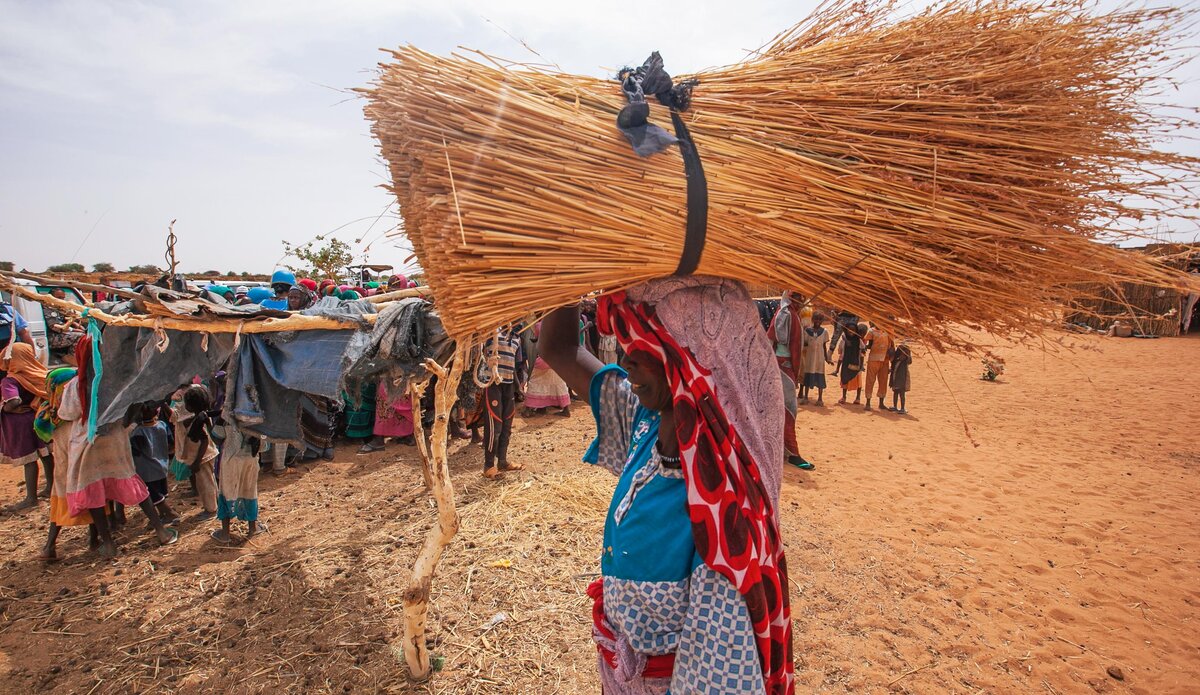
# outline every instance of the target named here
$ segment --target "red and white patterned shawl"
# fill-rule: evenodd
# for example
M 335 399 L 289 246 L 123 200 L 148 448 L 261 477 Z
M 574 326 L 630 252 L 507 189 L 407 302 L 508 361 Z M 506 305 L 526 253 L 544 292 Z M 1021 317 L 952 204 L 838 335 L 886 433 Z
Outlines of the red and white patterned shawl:
M 794 692 L 792 641 L 786 566 L 776 513 L 783 456 L 783 394 L 777 366 L 750 296 L 742 284 L 719 278 L 693 276 L 659 279 L 600 299 L 597 324 L 602 332 L 615 335 L 626 353 L 646 353 L 663 365 L 674 399 L 675 433 L 679 443 L 688 498 L 688 509 L 697 550 L 707 565 L 731 581 L 745 599 L 755 633 L 767 694 L 776 695 Z

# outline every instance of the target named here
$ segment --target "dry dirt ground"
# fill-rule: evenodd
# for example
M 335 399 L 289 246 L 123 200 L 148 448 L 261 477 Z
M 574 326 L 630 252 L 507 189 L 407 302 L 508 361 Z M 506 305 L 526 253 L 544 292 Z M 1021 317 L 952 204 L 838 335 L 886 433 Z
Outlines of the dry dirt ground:
M 782 514 L 792 585 L 799 692 L 1200 693 L 1200 569 L 1200 336 L 1156 340 L 1076 338 L 1077 350 L 1056 356 L 1037 349 L 1001 345 L 1010 370 L 998 383 L 982 382 L 975 360 L 917 352 L 908 417 L 836 405 L 805 408 L 798 421 L 803 449 L 818 469 L 785 471 Z M 82 529 L 64 530 L 58 565 L 35 559 L 45 531 L 46 509 L 0 516 L 0 687 L 6 693 L 263 692 L 596 693 L 585 586 L 593 577 L 612 478 L 577 462 L 592 431 L 589 412 L 577 406 L 573 417 L 518 419 L 512 456 L 529 468 L 495 483 L 481 479 L 479 449 L 455 442 L 451 460 L 463 524 L 434 581 L 429 638 L 444 667 L 426 684 L 411 685 L 393 648 L 401 628 L 399 600 L 412 559 L 433 517 L 412 449 L 392 445 L 382 454 L 362 458 L 343 445 L 335 463 L 307 466 L 282 479 L 263 476 L 260 503 L 272 533 L 227 549 L 208 537 L 216 522 L 196 523 L 190 498 L 180 544 L 160 549 L 142 530 L 141 514 L 133 509 L 118 560 L 104 563 L 86 550 Z M 19 470 L 0 470 L 2 496 L 17 500 Z

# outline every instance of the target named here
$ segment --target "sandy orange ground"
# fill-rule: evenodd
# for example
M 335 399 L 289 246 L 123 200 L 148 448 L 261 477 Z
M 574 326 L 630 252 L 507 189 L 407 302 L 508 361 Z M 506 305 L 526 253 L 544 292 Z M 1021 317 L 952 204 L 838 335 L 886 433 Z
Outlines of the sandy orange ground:
M 943 355 L 937 359 L 953 399 L 924 351 L 918 349 L 908 418 L 842 406 L 805 409 L 799 423 L 803 449 L 819 468 L 785 471 L 783 521 L 792 581 L 799 692 L 1200 693 L 1200 421 L 1194 399 L 1200 391 L 1200 337 L 1151 340 L 1073 338 L 1083 348 L 1059 357 L 1028 348 L 1001 346 L 1010 371 L 998 384 L 979 381 L 977 361 Z M 67 529 L 59 549 L 65 561 L 48 567 L 34 559 L 44 534 L 45 510 L 0 518 L 0 689 L 4 692 L 393 692 L 596 693 L 584 587 L 591 579 L 612 478 L 576 463 L 590 430 L 590 418 L 579 408 L 574 417 L 519 420 L 513 450 L 531 469 L 494 484 L 478 477 L 479 451 L 456 442 L 452 459 L 463 522 L 435 583 L 430 637 L 445 669 L 426 685 L 410 686 L 389 645 L 401 628 L 398 606 L 406 571 L 431 517 L 411 450 L 392 446 L 382 456 L 358 457 L 346 446 L 337 459 L 279 480 L 264 476 L 261 502 L 273 533 L 229 550 L 207 537 L 213 525 L 186 521 L 179 546 L 159 549 L 142 533 L 126 532 L 123 556 L 109 564 L 86 553 L 79 529 Z M 0 471 L 2 496 L 17 499 L 17 470 Z

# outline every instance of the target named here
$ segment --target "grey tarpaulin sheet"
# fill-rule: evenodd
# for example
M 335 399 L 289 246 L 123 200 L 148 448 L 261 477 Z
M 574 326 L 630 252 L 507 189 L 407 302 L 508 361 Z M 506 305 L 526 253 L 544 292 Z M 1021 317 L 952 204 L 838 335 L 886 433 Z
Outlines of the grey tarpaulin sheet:
M 342 358 L 344 391 L 349 394 L 359 394 L 363 383 L 387 378 L 399 388 L 406 388 L 406 381 L 411 378 L 423 380 L 429 377 L 424 365 L 424 359 L 431 358 L 443 365 L 453 353 L 454 343 L 447 335 L 436 312 L 430 303 L 420 298 L 411 298 L 394 302 L 378 314 L 373 330 L 366 332 L 357 332 L 351 340 Z
M 272 439 L 300 442 L 299 405 L 304 394 L 340 400 L 341 358 L 354 332 L 343 330 L 310 330 L 306 331 L 243 335 L 236 358 L 231 362 L 227 382 L 227 410 L 241 429 Z
M 145 401 L 165 399 L 182 384 L 190 382 L 197 375 L 207 378 L 222 368 L 232 351 L 234 336 L 230 334 L 207 334 L 207 351 L 203 333 L 166 330 L 167 345 L 164 351 L 158 350 L 159 338 L 153 329 L 116 326 L 108 326 L 103 330 L 100 351 L 103 370 L 97 396 L 100 407 L 97 424 L 103 426 L 122 420 L 129 406 Z

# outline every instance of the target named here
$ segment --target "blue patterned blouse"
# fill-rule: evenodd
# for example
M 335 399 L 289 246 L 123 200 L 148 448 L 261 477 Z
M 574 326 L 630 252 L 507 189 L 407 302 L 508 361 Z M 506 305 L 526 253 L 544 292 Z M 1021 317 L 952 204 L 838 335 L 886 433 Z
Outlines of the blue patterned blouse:
M 597 436 L 583 459 L 619 476 L 605 524 L 601 566 L 605 617 L 618 638 L 616 653 L 621 662 L 614 671 L 601 661 L 606 695 L 611 689 L 621 693 L 762 693 L 763 680 L 752 627 L 744 599 L 730 582 L 703 563 L 694 546 L 682 471 L 664 467 L 657 450 L 659 414 L 641 406 L 631 389 L 623 369 L 610 364 L 594 375 L 589 397 L 597 424 Z M 676 653 L 674 672 L 669 682 L 652 682 L 641 678 L 637 655 L 658 655 Z

